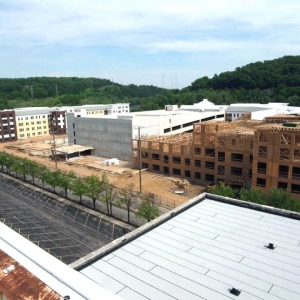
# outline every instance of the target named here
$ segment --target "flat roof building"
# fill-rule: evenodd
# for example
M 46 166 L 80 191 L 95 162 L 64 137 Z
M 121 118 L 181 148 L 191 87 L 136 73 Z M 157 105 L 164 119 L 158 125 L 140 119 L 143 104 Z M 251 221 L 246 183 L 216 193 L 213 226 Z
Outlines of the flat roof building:
M 124 299 L 238 299 L 260 299 L 277 300 L 282 299 L 293 300 L 300 299 L 300 262 L 299 258 L 300 250 L 300 214 L 242 201 L 204 193 L 175 209 L 113 242 L 90 255 L 71 264 L 86 276 Z

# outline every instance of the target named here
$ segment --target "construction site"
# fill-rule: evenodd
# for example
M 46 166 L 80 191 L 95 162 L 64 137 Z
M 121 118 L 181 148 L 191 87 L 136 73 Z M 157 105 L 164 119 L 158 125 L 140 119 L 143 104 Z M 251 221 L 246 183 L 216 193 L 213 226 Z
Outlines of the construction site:
M 131 162 L 119 160 L 119 165 L 108 165 L 103 163 L 108 159 L 90 154 L 89 146 L 69 145 L 66 136 L 55 136 L 54 140 L 52 136 L 42 136 L 28 139 L 21 141 L 14 141 L 0 144 L 0 151 L 4 151 L 11 154 L 32 160 L 45 165 L 50 169 L 55 170 L 57 168 L 63 171 L 73 171 L 80 176 L 88 176 L 92 174 L 100 176 L 105 173 L 108 178 L 110 183 L 117 188 L 125 188 L 129 185 L 133 185 L 135 191 L 139 191 L 140 187 L 139 170 L 133 167 Z M 146 195 L 154 199 L 161 206 L 168 208 L 173 208 L 196 196 L 205 190 L 205 187 L 198 184 L 194 184 L 177 177 L 165 176 L 151 172 L 147 170 L 142 170 L 142 195 Z M 56 161 L 53 157 L 56 152 Z
M 134 167 L 148 170 L 169 176 L 177 176 L 204 185 L 223 183 L 234 186 L 258 188 L 264 192 L 268 191 L 271 187 L 275 187 L 290 191 L 295 196 L 300 196 L 300 115 L 278 115 L 266 118 L 262 121 L 250 120 L 250 115 L 246 114 L 234 122 L 228 122 L 213 120 L 194 124 L 192 133 L 188 133 L 170 136 L 148 137 L 140 140 L 134 138 L 132 148 L 132 159 Z

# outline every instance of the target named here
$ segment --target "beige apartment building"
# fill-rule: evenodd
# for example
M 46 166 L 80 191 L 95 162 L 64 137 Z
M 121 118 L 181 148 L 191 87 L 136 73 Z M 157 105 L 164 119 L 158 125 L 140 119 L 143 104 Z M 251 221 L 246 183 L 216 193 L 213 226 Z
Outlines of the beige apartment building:
M 137 168 L 141 162 L 141 168 L 170 176 L 176 176 L 188 179 L 194 182 L 198 182 L 203 184 L 233 181 L 248 187 L 256 187 L 266 192 L 272 187 L 282 188 L 300 197 L 300 116 L 284 115 L 267 118 L 263 121 L 247 120 L 247 114 L 239 120 L 231 123 L 216 120 L 194 124 L 193 133 L 169 136 L 151 137 L 141 140 L 133 139 L 133 164 Z
M 44 135 L 48 135 L 49 133 L 49 125 L 48 118 L 49 110 L 16 110 L 16 117 L 17 135 L 17 139 L 25 139 L 31 137 L 39 136 Z

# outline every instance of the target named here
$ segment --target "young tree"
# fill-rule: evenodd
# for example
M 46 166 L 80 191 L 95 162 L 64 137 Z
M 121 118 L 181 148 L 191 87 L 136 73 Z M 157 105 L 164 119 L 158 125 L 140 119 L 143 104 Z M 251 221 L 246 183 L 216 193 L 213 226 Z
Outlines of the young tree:
M 235 198 L 235 193 L 233 189 L 229 186 L 219 185 L 219 186 L 212 188 L 209 189 L 209 193 L 226 197 Z
M 72 180 L 71 190 L 73 191 L 73 195 L 79 196 L 79 202 L 82 203 L 82 197 L 86 192 L 86 185 L 85 181 L 81 178 L 80 178 L 77 177 Z
M 38 165 L 38 169 L 36 175 L 38 179 L 42 181 L 42 185 L 44 190 L 44 185 L 47 180 L 47 179 L 49 176 L 49 172 L 50 172 L 46 166 L 44 165 Z
M 265 195 L 258 189 L 256 188 L 255 188 L 248 189 L 242 189 L 240 192 L 240 199 L 242 200 L 251 202 L 260 204 L 265 205 L 267 204 Z
M 6 158 L 8 158 L 8 154 L 5 152 L 0 152 L 0 164 L 3 171 L 3 167 L 6 166 Z
M 70 171 L 67 173 L 65 172 L 60 174 L 60 176 L 59 187 L 63 188 L 65 192 L 65 196 L 67 199 L 67 192 L 72 186 L 72 181 L 76 178 L 76 174 L 72 171 Z
M 56 170 L 52 172 L 50 171 L 48 171 L 45 180 L 48 184 L 50 184 L 54 191 L 55 193 L 55 188 L 59 186 L 60 186 L 60 182 L 61 180 L 62 174 L 60 170 Z
M 16 177 L 18 177 L 20 173 L 21 174 L 23 175 L 24 180 L 26 180 L 25 169 L 25 167 L 22 159 L 15 157 L 12 159 L 10 159 L 11 161 L 10 169 L 11 171 L 16 173 Z
M 34 161 L 30 161 L 32 160 L 25 159 L 26 172 L 32 177 L 33 184 L 35 184 L 35 177 L 36 177 L 39 170 L 39 164 Z
M 134 184 L 128 184 L 126 188 L 126 189 L 121 190 L 120 194 L 119 203 L 117 204 L 122 205 L 124 205 L 126 208 L 127 209 L 128 223 L 130 223 L 130 209 L 132 205 L 132 203 L 135 198 L 134 194 L 133 193 Z
M 85 194 L 92 199 L 93 203 L 93 207 L 95 208 L 95 205 L 96 201 L 99 197 L 102 190 L 102 185 L 100 180 L 98 176 L 96 175 L 91 175 L 85 178 L 86 188 Z
M 100 199 L 102 201 L 106 203 L 107 209 L 107 213 L 108 215 L 112 215 L 112 206 L 116 198 L 117 193 L 113 186 L 110 185 L 108 179 L 106 175 L 102 175 L 102 187 L 103 193 Z
M 147 220 L 149 222 L 154 219 L 158 217 L 160 213 L 158 208 L 155 204 L 154 201 L 150 200 L 151 199 L 147 196 L 146 196 L 141 203 L 138 208 L 138 211 L 136 212 L 136 216 Z

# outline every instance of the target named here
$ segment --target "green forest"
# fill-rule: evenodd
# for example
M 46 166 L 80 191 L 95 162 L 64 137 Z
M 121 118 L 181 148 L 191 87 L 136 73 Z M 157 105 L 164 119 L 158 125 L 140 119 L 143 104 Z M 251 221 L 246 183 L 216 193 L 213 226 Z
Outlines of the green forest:
M 300 106 L 300 56 L 286 56 L 273 60 L 252 63 L 241 67 L 237 67 L 234 71 L 215 74 L 212 78 L 204 77 L 195 80 L 191 85 L 180 90 L 176 89 L 170 90 L 153 86 L 139 85 L 121 85 L 106 79 L 69 77 L 39 77 L 10 79 L 6 78 L 0 78 L 0 109 L 36 106 L 54 106 L 115 103 L 122 102 L 130 103 L 131 111 L 163 109 L 166 104 L 188 105 L 199 102 L 206 98 L 216 104 L 249 103 L 286 102 L 293 106 Z

